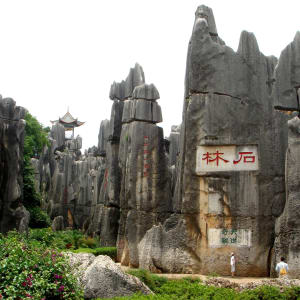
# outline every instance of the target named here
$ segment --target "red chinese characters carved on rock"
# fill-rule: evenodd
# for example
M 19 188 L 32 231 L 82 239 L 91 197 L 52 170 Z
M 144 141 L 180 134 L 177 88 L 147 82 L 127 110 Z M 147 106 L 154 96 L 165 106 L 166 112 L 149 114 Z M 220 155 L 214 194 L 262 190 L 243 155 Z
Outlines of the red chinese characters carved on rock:
M 148 177 L 148 170 L 150 167 L 149 163 L 148 162 L 148 155 L 149 153 L 148 148 L 149 142 L 149 138 L 148 136 L 144 136 L 143 152 L 144 158 L 143 171 L 143 175 L 144 177 Z
M 202 160 L 206 161 L 206 164 L 208 164 L 215 161 L 216 162 L 216 166 L 219 166 L 219 162 L 222 161 L 225 163 L 227 163 L 230 161 L 226 159 L 221 156 L 225 154 L 224 153 L 217 150 L 215 153 L 211 153 L 207 152 L 203 154 L 203 156 Z M 246 163 L 255 163 L 255 155 L 253 155 L 253 152 L 239 152 L 239 159 L 233 161 L 233 164 L 237 164 L 241 162 Z
M 225 159 L 224 159 L 220 156 L 224 154 L 225 153 L 219 152 L 217 149 L 216 153 L 210 153 L 208 152 L 202 155 L 205 157 L 201 159 L 204 160 L 206 160 L 206 163 L 217 161 L 216 162 L 217 167 L 219 164 L 219 160 L 221 160 L 225 162 L 226 163 L 230 162 L 229 161 Z M 211 158 L 213 157 L 210 155 L 215 155 L 215 158 Z
M 255 161 L 255 155 L 249 155 L 254 153 L 253 152 L 239 152 L 240 158 L 239 156 L 239 160 L 235 161 L 233 161 L 234 164 L 238 164 L 242 159 L 243 157 L 243 162 L 246 163 L 254 163 Z

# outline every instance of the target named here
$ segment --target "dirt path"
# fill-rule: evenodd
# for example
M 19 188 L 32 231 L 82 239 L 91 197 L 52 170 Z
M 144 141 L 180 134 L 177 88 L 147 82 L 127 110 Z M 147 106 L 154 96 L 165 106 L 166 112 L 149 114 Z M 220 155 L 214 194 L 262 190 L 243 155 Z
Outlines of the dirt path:
M 229 276 L 218 276 L 218 278 L 222 278 L 236 283 L 242 284 L 255 282 L 259 282 L 265 280 L 269 280 L 272 278 L 266 277 L 235 277 L 233 278 Z M 198 278 L 202 280 L 202 281 L 206 281 L 208 279 L 212 278 L 211 276 L 207 276 L 199 274 L 157 274 L 157 275 L 168 278 L 169 279 L 179 279 L 188 277 L 191 278 Z M 123 271 L 134 270 L 126 266 L 122 266 L 119 264 Z

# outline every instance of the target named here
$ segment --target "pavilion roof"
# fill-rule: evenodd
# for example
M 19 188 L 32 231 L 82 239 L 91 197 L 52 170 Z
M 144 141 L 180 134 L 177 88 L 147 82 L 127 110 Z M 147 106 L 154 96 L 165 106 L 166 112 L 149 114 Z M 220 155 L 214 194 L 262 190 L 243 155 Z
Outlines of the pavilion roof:
M 68 112 L 62 117 L 58 119 L 60 120 L 51 121 L 51 123 L 55 123 L 59 122 L 60 123 L 64 126 L 66 130 L 70 130 L 74 127 L 78 127 L 84 124 L 85 122 L 78 121 L 77 117 L 76 119 Z

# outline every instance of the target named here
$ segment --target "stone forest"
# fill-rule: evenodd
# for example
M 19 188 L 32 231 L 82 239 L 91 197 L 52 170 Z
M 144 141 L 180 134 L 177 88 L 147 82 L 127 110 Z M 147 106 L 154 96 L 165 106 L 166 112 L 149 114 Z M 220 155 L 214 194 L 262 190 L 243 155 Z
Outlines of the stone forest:
M 137 63 L 122 82 L 113 82 L 108 96 L 112 102 L 110 119 L 101 121 L 97 145 L 81 153 L 82 139 L 74 134 L 74 127 L 85 125 L 68 112 L 53 123 L 46 145 L 41 154 L 30 159 L 35 173 L 35 188 L 42 195 L 41 207 L 51 218 L 53 230 L 78 229 L 88 236 L 99 239 L 101 246 L 118 248 L 116 261 L 123 266 L 144 269 L 154 273 L 209 274 L 213 272 L 223 276 L 230 275 L 229 258 L 233 251 L 238 261 L 238 276 L 263 277 L 276 277 L 275 267 L 281 256 L 285 257 L 289 265 L 289 278 L 300 278 L 300 111 L 300 32 L 296 33 L 294 40 L 282 51 L 279 59 L 261 53 L 254 34 L 246 31 L 241 32 L 238 50 L 234 51 L 219 37 L 212 10 L 204 5 L 197 7 L 192 33 L 187 51 L 182 123 L 172 126 L 171 135 L 166 138 L 160 124 L 164 118 L 159 103 L 160 95 L 155 85 L 146 83 L 144 69 Z M 29 214 L 22 205 L 24 132 L 26 111 L 10 98 L 0 98 L 0 231 L 4 234 L 15 229 L 27 233 Z M 65 132 L 72 130 L 72 135 L 66 139 Z

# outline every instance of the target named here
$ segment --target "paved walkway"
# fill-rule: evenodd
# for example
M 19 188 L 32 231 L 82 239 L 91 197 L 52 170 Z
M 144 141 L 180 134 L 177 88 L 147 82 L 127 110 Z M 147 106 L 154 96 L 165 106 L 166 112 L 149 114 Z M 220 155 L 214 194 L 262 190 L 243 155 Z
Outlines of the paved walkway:
M 239 277 L 223 276 L 218 276 L 218 278 L 222 278 L 228 280 L 232 282 L 239 283 L 239 284 L 244 283 L 259 282 L 263 280 L 269 280 L 273 278 L 265 277 Z M 173 274 L 165 273 L 163 274 L 157 274 L 157 275 L 168 278 L 169 279 L 179 279 L 187 277 L 192 278 L 198 278 L 202 280 L 203 281 L 205 281 L 213 277 L 199 274 Z M 126 266 L 121 266 L 119 262 L 118 264 L 122 269 L 123 271 L 134 270 Z

